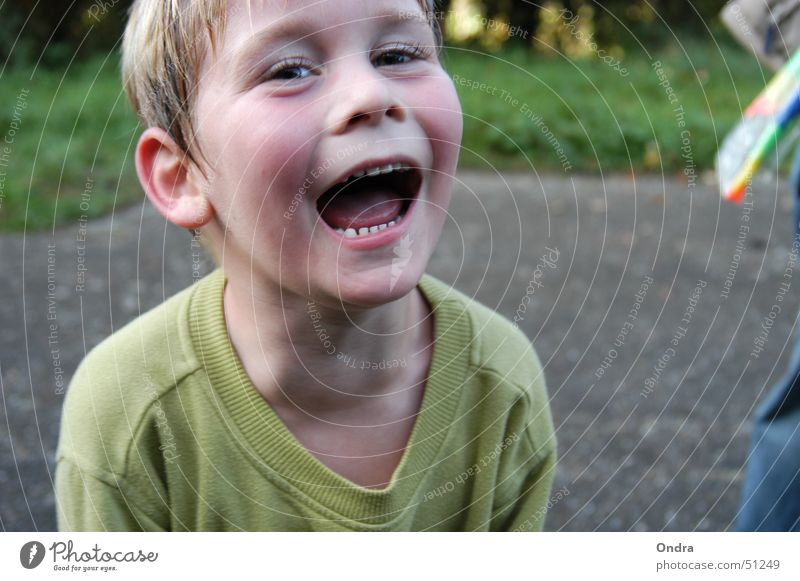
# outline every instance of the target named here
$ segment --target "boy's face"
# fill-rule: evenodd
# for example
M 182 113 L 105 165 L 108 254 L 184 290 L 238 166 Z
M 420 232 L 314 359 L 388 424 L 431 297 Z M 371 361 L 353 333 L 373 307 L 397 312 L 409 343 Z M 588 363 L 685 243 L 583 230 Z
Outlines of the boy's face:
M 255 281 L 267 279 L 287 290 L 313 297 L 324 304 L 379 305 L 408 294 L 424 271 L 445 219 L 462 131 L 461 109 L 453 85 L 436 57 L 433 32 L 416 0 L 256 0 L 230 3 L 222 43 L 203 65 L 194 114 L 198 142 L 210 166 L 205 187 L 224 233 L 224 259 L 227 266 L 251 269 Z M 350 177 L 361 171 L 391 167 L 395 170 L 378 176 Z M 350 176 L 346 189 L 337 192 Z

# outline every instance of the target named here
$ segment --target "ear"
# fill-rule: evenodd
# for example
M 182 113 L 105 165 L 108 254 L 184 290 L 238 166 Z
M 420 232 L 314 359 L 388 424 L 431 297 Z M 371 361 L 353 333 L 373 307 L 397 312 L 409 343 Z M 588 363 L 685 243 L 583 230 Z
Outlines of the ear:
M 214 214 L 214 209 L 197 180 L 197 169 L 188 156 L 162 128 L 152 127 L 145 130 L 137 144 L 135 158 L 138 177 L 148 197 L 162 215 L 171 222 L 182 228 L 198 228 L 209 222 Z

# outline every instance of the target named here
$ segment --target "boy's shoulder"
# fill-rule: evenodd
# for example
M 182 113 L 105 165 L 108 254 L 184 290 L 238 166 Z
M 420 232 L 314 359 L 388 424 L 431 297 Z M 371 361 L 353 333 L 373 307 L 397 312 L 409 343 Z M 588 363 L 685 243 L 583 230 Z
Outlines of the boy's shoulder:
M 218 271 L 209 275 L 197 283 L 180 291 L 149 311 L 143 313 L 113 333 L 88 352 L 79 367 L 73 380 L 80 379 L 90 380 L 97 385 L 108 384 L 123 386 L 135 385 L 137 377 L 144 380 L 148 377 L 160 379 L 155 386 L 149 384 L 144 387 L 155 388 L 160 396 L 175 383 L 198 368 L 199 364 L 193 349 L 189 331 L 190 309 L 193 298 L 220 275 Z
M 447 302 L 463 316 L 468 318 L 470 329 L 470 366 L 497 375 L 510 385 L 515 386 L 521 394 L 530 395 L 531 382 L 544 382 L 541 364 L 530 340 L 514 323 L 494 310 L 430 275 L 426 274 L 419 285 L 434 306 Z M 439 329 L 437 333 L 447 331 Z
M 80 363 L 69 385 L 64 406 L 60 455 L 68 455 L 75 459 L 96 446 L 82 446 L 97 441 L 103 442 L 104 454 L 111 452 L 105 443 L 112 443 L 119 453 L 118 459 L 108 456 L 107 460 L 114 468 L 121 468 L 128 443 L 132 441 L 139 425 L 158 402 L 184 379 L 201 367 L 189 337 L 190 311 L 193 298 L 206 287 L 219 281 L 220 272 L 214 272 L 204 279 L 172 296 L 160 305 L 144 313 L 115 332 L 92 349 Z

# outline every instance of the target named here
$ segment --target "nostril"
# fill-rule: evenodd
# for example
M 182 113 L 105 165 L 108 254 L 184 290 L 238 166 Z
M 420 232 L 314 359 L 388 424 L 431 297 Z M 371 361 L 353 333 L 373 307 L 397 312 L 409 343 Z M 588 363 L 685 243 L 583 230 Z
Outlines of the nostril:
M 395 103 L 386 103 L 385 105 L 372 108 L 354 107 L 342 120 L 341 124 L 336 123 L 337 131 L 344 131 L 362 125 L 378 125 L 386 118 L 396 121 L 403 121 L 405 118 L 404 108 Z M 378 104 L 373 104 L 374 107 Z

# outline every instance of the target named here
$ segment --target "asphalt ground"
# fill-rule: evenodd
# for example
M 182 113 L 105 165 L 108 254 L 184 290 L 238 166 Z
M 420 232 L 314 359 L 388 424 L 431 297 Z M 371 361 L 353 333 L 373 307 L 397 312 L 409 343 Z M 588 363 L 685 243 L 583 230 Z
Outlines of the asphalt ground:
M 731 529 L 736 515 L 750 430 L 749 415 L 784 368 L 790 352 L 800 276 L 792 253 L 791 204 L 784 185 L 760 184 L 748 207 L 723 204 L 712 187 L 681 175 L 664 177 L 461 173 L 442 238 L 428 271 L 509 318 L 516 319 L 534 343 L 545 368 L 560 455 L 547 529 L 568 531 L 685 530 L 717 531 Z M 136 206 L 99 220 L 72 224 L 53 232 L 0 235 L 0 263 L 4 277 L 0 321 L 0 529 L 10 531 L 54 530 L 55 522 L 52 478 L 61 407 L 67 384 L 84 353 L 116 329 L 187 285 L 210 267 L 186 233 L 171 228 L 148 206 Z

